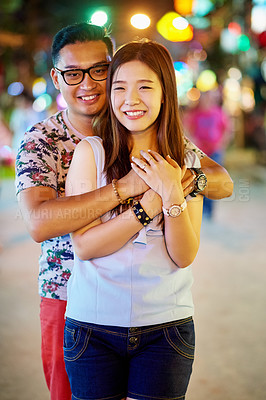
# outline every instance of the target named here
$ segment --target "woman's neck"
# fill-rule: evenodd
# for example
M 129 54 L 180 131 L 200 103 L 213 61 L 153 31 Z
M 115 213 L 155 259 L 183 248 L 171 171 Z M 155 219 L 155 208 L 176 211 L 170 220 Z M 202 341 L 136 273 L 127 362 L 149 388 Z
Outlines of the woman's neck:
M 133 146 L 132 153 L 131 151 L 131 156 L 140 157 L 140 150 L 142 150 L 146 151 L 150 149 L 151 150 L 158 151 L 157 140 L 157 133 L 154 129 L 150 131 L 141 132 L 132 134 Z

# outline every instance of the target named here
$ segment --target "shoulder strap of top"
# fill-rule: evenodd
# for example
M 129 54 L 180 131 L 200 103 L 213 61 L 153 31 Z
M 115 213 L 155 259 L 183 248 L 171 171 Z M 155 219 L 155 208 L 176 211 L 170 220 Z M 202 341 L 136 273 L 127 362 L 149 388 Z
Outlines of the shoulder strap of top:
M 105 152 L 102 144 L 102 140 L 100 137 L 96 136 L 90 136 L 83 139 L 89 142 L 92 148 L 94 154 L 96 166 L 97 168 L 97 187 L 101 187 L 105 185 L 106 183 L 105 177 L 103 173 L 104 169 L 105 159 Z

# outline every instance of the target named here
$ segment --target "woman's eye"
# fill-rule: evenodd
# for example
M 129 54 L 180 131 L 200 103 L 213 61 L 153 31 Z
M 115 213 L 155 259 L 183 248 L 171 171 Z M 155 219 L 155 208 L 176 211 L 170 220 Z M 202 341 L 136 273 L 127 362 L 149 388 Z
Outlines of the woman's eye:
M 141 86 L 140 89 L 146 89 L 144 90 L 149 89 L 153 89 L 151 87 L 147 86 Z
M 124 89 L 123 87 L 116 87 L 112 89 L 115 91 L 121 90 L 125 90 Z

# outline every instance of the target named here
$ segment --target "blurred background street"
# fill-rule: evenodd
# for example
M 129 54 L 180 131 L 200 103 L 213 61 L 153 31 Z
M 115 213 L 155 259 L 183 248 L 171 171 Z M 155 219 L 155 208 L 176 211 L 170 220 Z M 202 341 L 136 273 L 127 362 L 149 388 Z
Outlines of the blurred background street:
M 87 1 L 81 0 L 1 0 L 0 5 L 0 356 L 0 400 L 49 400 L 49 395 L 43 376 L 40 353 L 39 298 L 37 290 L 39 244 L 34 243 L 27 232 L 17 206 L 14 185 L 14 163 L 18 148 L 24 133 L 31 125 L 66 107 L 64 100 L 54 88 L 49 75 L 52 65 L 50 48 L 54 34 L 65 25 L 86 21 L 104 25 L 110 30 L 115 49 L 129 40 L 144 37 L 156 40 L 168 48 L 173 58 L 176 74 L 179 102 L 186 135 L 212 158 L 225 165 L 234 180 L 234 193 L 231 198 L 205 204 L 200 249 L 194 265 L 194 294 L 197 347 L 193 373 L 187 396 L 187 400 L 266 400 L 266 312 L 266 264 L 265 260 L 266 214 L 265 209 L 266 187 L 266 123 L 265 114 L 266 90 L 266 0 L 115 0 Z

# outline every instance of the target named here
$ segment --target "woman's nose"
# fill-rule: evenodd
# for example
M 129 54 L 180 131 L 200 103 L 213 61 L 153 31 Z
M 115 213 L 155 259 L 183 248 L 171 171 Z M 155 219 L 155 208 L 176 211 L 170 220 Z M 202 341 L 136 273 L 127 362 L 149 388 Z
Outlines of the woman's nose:
M 125 101 L 125 105 L 127 105 L 132 106 L 140 103 L 140 99 L 136 96 L 128 96 Z

